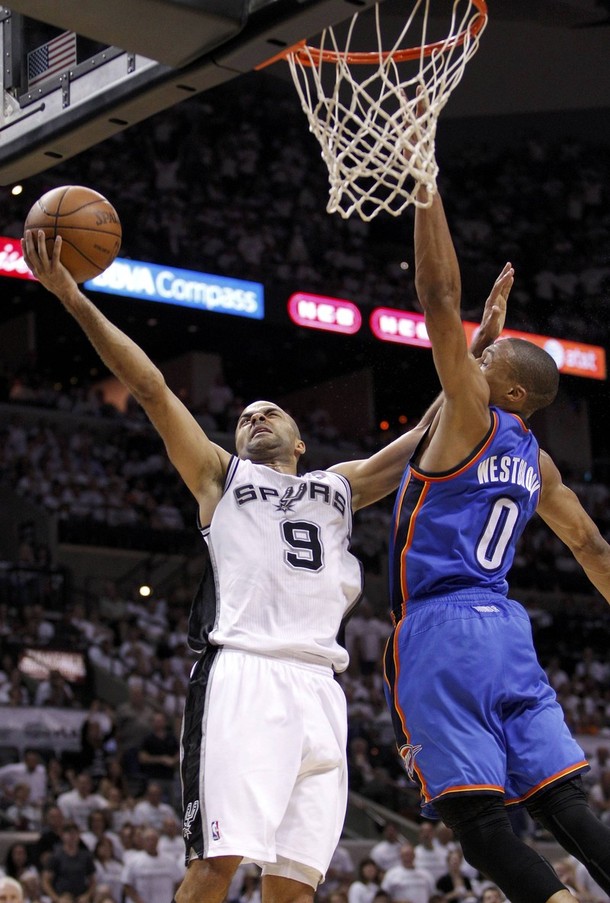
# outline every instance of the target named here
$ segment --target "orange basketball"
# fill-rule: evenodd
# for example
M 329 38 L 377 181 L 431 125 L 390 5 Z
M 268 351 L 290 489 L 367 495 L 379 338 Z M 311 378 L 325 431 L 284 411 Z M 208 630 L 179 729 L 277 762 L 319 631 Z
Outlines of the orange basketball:
M 116 210 L 104 196 L 88 187 L 69 185 L 50 190 L 35 202 L 25 220 L 24 229 L 45 230 L 48 254 L 52 254 L 54 240 L 58 234 L 62 237 L 61 262 L 70 272 L 77 283 L 82 283 L 98 275 L 110 266 L 119 252 L 122 236 L 122 227 Z

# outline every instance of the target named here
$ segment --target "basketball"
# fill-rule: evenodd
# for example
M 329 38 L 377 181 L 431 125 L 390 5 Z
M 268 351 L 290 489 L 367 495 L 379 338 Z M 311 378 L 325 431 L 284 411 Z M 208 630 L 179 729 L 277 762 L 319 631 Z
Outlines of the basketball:
M 48 255 L 52 255 L 54 240 L 59 234 L 62 239 L 61 262 L 70 272 L 77 283 L 81 283 L 97 276 L 110 266 L 119 252 L 122 236 L 122 227 L 116 210 L 104 196 L 88 187 L 69 185 L 56 188 L 46 193 L 37 200 L 30 210 L 25 221 L 24 230 L 45 230 Z

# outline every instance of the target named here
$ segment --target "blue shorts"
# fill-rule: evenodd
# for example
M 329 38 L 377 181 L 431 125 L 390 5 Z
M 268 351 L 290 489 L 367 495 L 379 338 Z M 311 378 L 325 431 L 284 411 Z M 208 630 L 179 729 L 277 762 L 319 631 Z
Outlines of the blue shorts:
M 584 752 L 569 733 L 562 710 L 535 653 L 529 618 L 522 604 L 493 594 L 473 591 L 412 603 L 390 637 L 385 652 L 386 697 L 391 711 L 398 747 L 409 775 L 420 787 L 422 812 L 430 818 L 438 817 L 432 802 L 445 794 L 488 793 L 502 795 L 508 805 L 521 803 L 538 790 L 588 769 Z

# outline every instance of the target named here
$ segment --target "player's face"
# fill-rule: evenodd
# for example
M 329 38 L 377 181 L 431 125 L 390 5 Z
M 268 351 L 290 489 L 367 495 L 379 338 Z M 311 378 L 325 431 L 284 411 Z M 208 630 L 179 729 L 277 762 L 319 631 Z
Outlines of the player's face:
M 511 349 L 509 343 L 498 341 L 486 348 L 481 357 L 479 364 L 481 370 L 488 384 L 490 391 L 490 403 L 503 408 L 506 399 L 506 394 L 515 381 L 514 373 L 511 361 Z
M 237 453 L 239 457 L 254 460 L 265 460 L 283 450 L 292 453 L 301 441 L 292 418 L 283 410 L 270 402 L 258 401 L 246 407 L 238 419 L 235 437 Z

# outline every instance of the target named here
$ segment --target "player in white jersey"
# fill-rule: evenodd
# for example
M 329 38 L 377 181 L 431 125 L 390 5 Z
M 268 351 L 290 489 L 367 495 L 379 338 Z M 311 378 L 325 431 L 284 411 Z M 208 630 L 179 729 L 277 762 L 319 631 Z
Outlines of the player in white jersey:
M 176 895 L 176 903 L 222 903 L 234 873 L 244 858 L 261 864 L 264 903 L 311 903 L 340 837 L 346 807 L 346 701 L 334 674 L 347 667 L 347 654 L 336 641 L 342 621 L 361 594 L 360 567 L 349 551 L 352 513 L 382 498 L 397 487 L 405 464 L 422 435 L 426 421 L 369 458 L 336 465 L 326 471 L 297 476 L 297 465 L 306 448 L 294 419 L 277 405 L 263 400 L 246 406 L 236 428 L 236 457 L 210 440 L 145 353 L 93 305 L 60 262 L 60 237 L 49 259 L 43 233 L 27 233 L 22 244 L 26 262 L 39 281 L 59 298 L 66 310 L 77 320 L 104 362 L 141 405 L 163 440 L 169 457 L 198 503 L 198 515 L 211 553 L 190 620 L 189 641 L 203 653 L 192 672 L 182 734 L 183 827 L 190 867 Z M 511 279 L 501 274 L 488 298 L 478 339 L 480 351 L 501 332 Z

